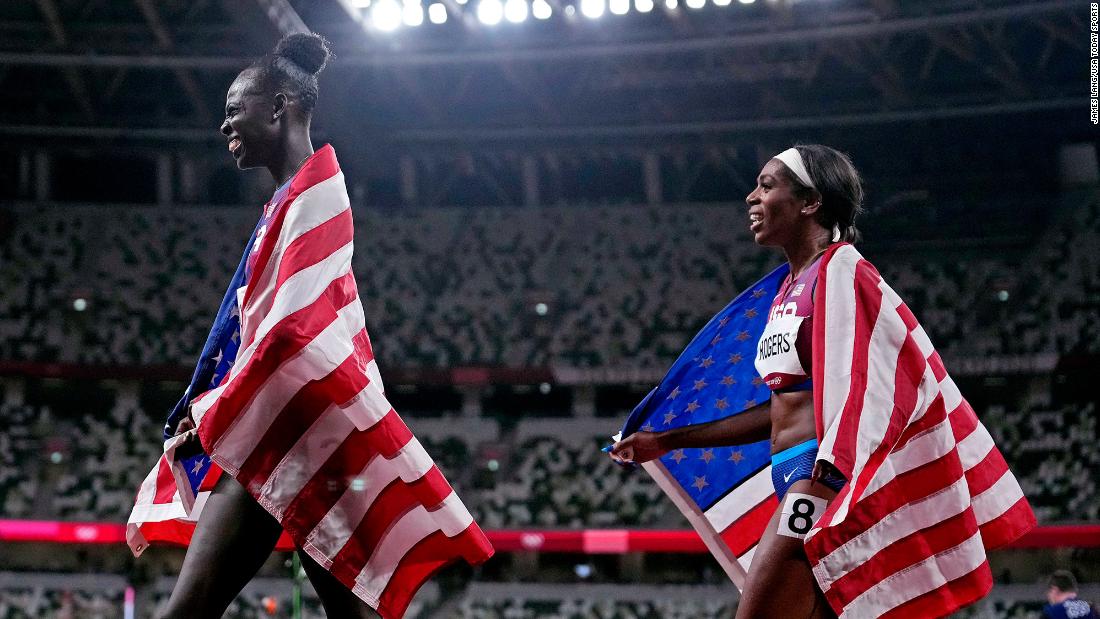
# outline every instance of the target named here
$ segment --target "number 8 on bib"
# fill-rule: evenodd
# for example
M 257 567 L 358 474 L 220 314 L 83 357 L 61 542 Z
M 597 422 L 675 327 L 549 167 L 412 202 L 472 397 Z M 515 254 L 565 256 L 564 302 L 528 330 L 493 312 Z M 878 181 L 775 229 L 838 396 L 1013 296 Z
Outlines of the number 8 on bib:
M 778 534 L 799 539 L 803 539 L 826 509 L 828 503 L 826 499 L 806 494 L 796 493 L 788 493 L 784 499 L 777 530 Z

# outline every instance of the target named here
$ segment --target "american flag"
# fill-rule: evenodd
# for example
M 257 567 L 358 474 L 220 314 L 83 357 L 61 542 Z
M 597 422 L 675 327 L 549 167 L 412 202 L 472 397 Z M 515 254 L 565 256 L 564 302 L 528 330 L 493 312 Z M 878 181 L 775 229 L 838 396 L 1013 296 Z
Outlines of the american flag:
M 658 431 L 704 423 L 741 413 L 770 399 L 770 392 L 757 373 L 754 364 L 757 343 L 765 326 L 770 306 L 789 268 L 784 264 L 739 295 L 698 333 L 660 383 L 633 411 L 621 431 L 625 437 L 639 430 Z M 767 440 L 743 446 L 677 450 L 642 465 L 690 522 L 731 580 L 741 589 L 756 546 L 777 505 L 770 475 L 770 446 Z
M 807 536 L 806 549 L 818 582 L 837 614 L 852 617 L 918 617 L 946 615 L 985 596 L 993 584 L 986 551 L 1007 544 L 1035 527 L 1035 518 L 1017 482 L 988 433 L 945 370 L 942 361 L 911 311 L 855 248 L 844 243 L 824 255 L 815 295 L 813 379 L 820 459 L 832 462 L 849 480 Z
M 1035 526 L 1035 518 L 1019 486 L 991 438 L 944 369 L 940 358 L 910 310 L 850 244 L 837 244 L 824 254 L 815 291 L 812 372 L 820 459 L 832 462 L 849 480 L 807 536 L 806 549 L 817 581 L 835 611 L 842 617 L 918 617 L 946 615 L 985 596 L 993 583 L 985 551 L 1011 542 Z M 657 388 L 636 408 L 622 430 L 624 436 L 639 430 L 659 430 L 711 421 L 745 409 L 771 395 L 757 377 L 752 359 L 769 307 L 787 270 L 784 265 L 737 297 L 697 335 Z M 771 482 L 767 442 L 733 448 L 680 450 L 643 465 L 693 525 L 731 579 L 741 588 L 757 542 L 776 506 Z M 725 393 L 714 388 L 716 375 L 735 386 L 753 384 L 756 390 L 718 405 Z M 718 365 L 723 358 L 748 362 Z
M 237 273 L 247 275 L 245 285 L 232 291 L 239 309 L 238 351 L 218 385 L 191 399 L 191 410 L 203 448 L 215 467 L 233 476 L 283 525 L 286 537 L 385 617 L 401 617 L 419 586 L 441 567 L 461 557 L 474 565 L 492 556 L 492 546 L 442 474 L 385 397 L 351 267 L 353 240 L 352 214 L 342 174 L 331 146 L 324 146 L 311 157 L 293 179 L 288 190 L 270 204 Z M 135 553 L 172 527 L 187 537 L 213 475 L 200 476 L 206 461 L 180 462 L 172 458 L 176 441 L 166 442 L 166 455 L 143 484 L 128 528 Z M 223 357 L 215 365 L 225 362 L 225 349 L 215 343 L 210 347 Z M 182 510 L 185 517 L 164 519 Z

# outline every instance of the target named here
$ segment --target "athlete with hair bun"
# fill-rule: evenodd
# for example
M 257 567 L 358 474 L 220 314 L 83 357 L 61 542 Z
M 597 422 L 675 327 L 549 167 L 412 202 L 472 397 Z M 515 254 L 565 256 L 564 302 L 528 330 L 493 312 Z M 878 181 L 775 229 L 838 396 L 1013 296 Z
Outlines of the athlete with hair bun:
M 278 187 L 269 205 L 276 205 L 287 191 L 294 176 L 315 153 L 310 137 L 310 118 L 318 96 L 317 74 L 323 70 L 330 55 L 326 40 L 315 34 L 292 34 L 281 40 L 273 51 L 241 72 L 231 84 L 226 97 L 225 118 L 219 131 L 227 138 L 229 151 L 240 169 L 263 167 L 269 171 Z M 267 560 L 284 528 L 234 477 L 223 473 L 203 506 L 178 579 L 162 618 L 219 617 Z M 306 572 L 330 617 L 378 617 L 377 613 L 303 551 L 298 551 Z M 182 458 L 201 449 L 189 406 L 184 417 L 168 420 L 177 435 L 189 433 L 188 444 L 176 450 L 176 456 Z M 267 208 L 257 229 L 264 230 L 275 209 Z M 256 265 L 256 251 L 247 260 L 246 277 Z M 259 234 L 253 247 L 258 247 L 261 239 Z

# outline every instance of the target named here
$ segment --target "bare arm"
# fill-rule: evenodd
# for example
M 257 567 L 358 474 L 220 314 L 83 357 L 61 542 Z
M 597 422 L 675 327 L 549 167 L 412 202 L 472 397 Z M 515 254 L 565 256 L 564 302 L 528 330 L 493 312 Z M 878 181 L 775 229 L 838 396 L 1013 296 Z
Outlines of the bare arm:
M 615 461 L 642 463 L 659 457 L 673 450 L 683 448 L 733 446 L 755 442 L 769 438 L 771 430 L 770 402 L 766 402 L 739 414 L 704 424 L 686 426 L 662 432 L 638 432 L 616 443 L 609 454 Z

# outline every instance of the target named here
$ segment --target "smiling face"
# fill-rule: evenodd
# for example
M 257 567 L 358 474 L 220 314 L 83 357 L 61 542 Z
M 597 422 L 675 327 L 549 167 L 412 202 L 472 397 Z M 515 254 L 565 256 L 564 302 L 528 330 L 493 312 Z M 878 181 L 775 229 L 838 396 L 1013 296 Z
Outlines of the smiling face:
M 807 199 L 796 196 L 794 186 L 789 179 L 789 173 L 783 163 L 776 159 L 771 159 L 762 169 L 757 179 L 757 186 L 746 198 L 751 231 L 757 244 L 764 246 L 786 246 L 792 238 L 804 233 L 807 225 L 812 225 L 817 203 L 809 204 Z
M 278 124 L 274 116 L 276 111 L 271 97 L 264 94 L 253 70 L 244 70 L 234 81 L 228 91 L 225 110 L 226 117 L 219 131 L 228 138 L 228 147 L 237 164 L 238 168 L 243 169 L 268 166 L 273 160 L 273 155 L 278 143 Z

